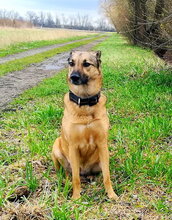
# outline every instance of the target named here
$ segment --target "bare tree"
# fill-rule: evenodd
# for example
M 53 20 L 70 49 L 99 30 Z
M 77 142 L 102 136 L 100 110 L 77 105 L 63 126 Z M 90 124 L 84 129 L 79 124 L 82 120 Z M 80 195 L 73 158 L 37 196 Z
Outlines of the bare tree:
M 38 26 L 39 24 L 39 18 L 37 14 L 33 11 L 27 11 L 26 15 L 30 23 L 31 22 L 34 26 Z
M 12 11 L 8 11 L 4 9 L 5 10 L 0 10 L 0 26 L 8 26 L 17 28 L 18 27 L 32 27 L 32 24 L 31 23 L 26 21 L 22 16 L 20 16 L 18 12 Z
M 47 27 L 51 27 L 51 28 L 55 27 L 55 23 L 53 19 L 53 17 L 51 13 L 47 13 L 46 24 Z
M 39 14 L 39 25 L 42 27 L 46 26 L 45 25 L 45 20 L 46 16 L 44 12 L 41 11 Z
M 37 13 L 33 11 L 27 11 L 26 16 L 25 18 L 21 17 L 18 13 L 14 11 L 0 10 L 0 25 L 2 26 L 6 26 L 4 25 L 10 26 L 17 27 L 22 25 L 30 27 L 35 26 L 57 28 L 62 28 L 60 27 L 67 28 L 77 29 L 86 30 L 100 30 L 111 31 L 112 29 L 104 19 L 99 19 L 95 22 L 94 23 L 92 19 L 89 15 L 85 14 L 85 15 L 78 14 L 68 17 L 63 14 L 59 18 L 58 14 L 53 15 L 49 12 L 50 13 L 46 13 L 42 11 L 38 13 Z
M 61 15 L 62 19 L 62 27 L 64 27 L 65 28 L 68 24 L 68 18 L 63 14 Z
M 56 13 L 55 20 L 55 26 L 59 28 L 60 26 L 61 28 L 61 23 L 59 18 L 57 14 Z
M 14 19 L 18 19 L 22 18 L 19 14 L 18 12 L 14 11 L 8 11 L 4 9 L 5 10 L 0 10 L 0 18 L 4 18 L 3 19 L 7 18 L 13 20 Z
M 68 21 L 68 26 L 69 28 L 80 29 L 93 30 L 94 28 L 92 24 L 92 21 L 91 21 L 89 16 L 87 15 L 82 15 L 78 14 L 74 16 L 70 16 L 68 20 L 69 22 Z

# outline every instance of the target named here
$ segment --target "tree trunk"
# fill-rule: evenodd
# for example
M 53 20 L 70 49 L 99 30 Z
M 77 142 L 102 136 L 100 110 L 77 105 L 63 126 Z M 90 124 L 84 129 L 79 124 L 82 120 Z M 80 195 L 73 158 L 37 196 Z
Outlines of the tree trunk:
M 158 56 L 163 57 L 163 56 L 167 50 L 164 46 L 161 46 L 166 42 L 166 38 L 165 40 L 162 35 L 161 26 L 160 28 L 161 22 L 159 22 L 163 19 L 163 15 L 165 4 L 164 0 L 156 0 L 156 3 L 154 15 L 154 20 L 150 28 L 149 32 L 150 36 L 149 37 L 151 42 L 153 42 L 152 46 L 151 44 L 152 50 L 153 48 L 155 52 Z
M 146 42 L 147 34 L 147 30 L 146 32 L 147 26 L 147 15 L 146 4 L 147 0 L 129 0 L 131 7 L 132 8 L 133 8 L 134 19 L 133 24 L 133 33 L 132 31 L 133 37 L 133 43 L 136 44 L 144 44 L 145 40 Z

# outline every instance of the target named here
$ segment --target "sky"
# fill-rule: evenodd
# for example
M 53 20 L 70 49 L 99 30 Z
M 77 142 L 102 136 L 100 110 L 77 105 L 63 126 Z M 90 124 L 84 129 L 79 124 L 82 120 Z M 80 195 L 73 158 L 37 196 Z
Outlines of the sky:
M 99 4 L 100 0 L 0 0 L 0 9 L 13 10 L 18 12 L 23 16 L 25 15 L 27 11 L 33 11 L 38 12 L 42 11 L 47 12 L 51 12 L 55 14 L 73 15 L 74 14 L 88 14 L 91 16 L 98 17 L 100 13 L 100 9 Z

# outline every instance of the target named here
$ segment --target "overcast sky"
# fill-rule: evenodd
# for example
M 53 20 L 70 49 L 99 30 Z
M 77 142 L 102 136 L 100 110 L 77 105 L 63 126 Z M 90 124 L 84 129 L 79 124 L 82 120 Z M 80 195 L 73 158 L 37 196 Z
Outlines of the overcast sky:
M 0 0 L 0 9 L 14 10 L 19 12 L 21 15 L 25 15 L 26 11 L 32 10 L 37 12 L 42 11 L 49 11 L 58 14 L 63 14 L 68 15 L 81 13 L 79 14 L 89 14 L 89 15 L 97 17 L 100 13 L 100 9 L 99 4 L 100 0 Z

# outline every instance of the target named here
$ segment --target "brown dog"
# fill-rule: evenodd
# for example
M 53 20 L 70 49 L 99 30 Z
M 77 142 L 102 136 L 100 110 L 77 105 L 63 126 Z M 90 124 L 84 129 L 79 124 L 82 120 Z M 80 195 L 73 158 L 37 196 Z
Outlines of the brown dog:
M 62 127 L 61 136 L 57 138 L 53 146 L 52 156 L 56 169 L 59 169 L 60 163 L 67 172 L 72 172 L 73 194 L 72 198 L 77 199 L 80 197 L 80 175 L 89 175 L 98 172 L 102 170 L 105 189 L 110 199 L 117 199 L 118 197 L 114 192 L 111 184 L 109 168 L 109 155 L 107 142 L 109 122 L 105 106 L 106 101 L 106 97 L 102 94 L 100 92 L 102 84 L 102 75 L 100 67 L 100 59 L 101 53 L 100 51 L 94 52 L 84 52 L 76 51 L 71 53 L 69 59 L 69 68 L 68 81 L 70 92 L 65 95 L 64 100 L 65 107 L 64 114 L 62 121 Z

